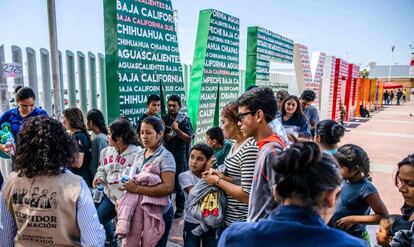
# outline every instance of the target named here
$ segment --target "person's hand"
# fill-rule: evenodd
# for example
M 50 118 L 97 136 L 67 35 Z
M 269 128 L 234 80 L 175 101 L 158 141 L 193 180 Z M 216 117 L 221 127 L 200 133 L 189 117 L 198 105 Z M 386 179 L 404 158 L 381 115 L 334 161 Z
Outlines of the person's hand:
M 208 184 L 212 185 L 216 185 L 217 183 L 220 179 L 220 178 L 217 174 L 217 173 L 212 172 L 216 170 L 211 169 L 208 171 L 206 171 L 202 173 L 202 178 L 207 181 Z
M 8 146 L 4 144 L 0 144 L 0 151 L 1 151 L 8 154 L 10 152 L 10 148 L 8 147 L 6 147 Z
M 347 230 L 355 224 L 354 219 L 353 221 L 353 216 L 346 216 L 348 217 L 344 217 L 340 219 L 336 222 L 337 226 L 342 229 Z
M 175 121 L 174 120 L 171 126 L 172 129 L 175 130 L 179 129 L 178 123 Z
M 216 160 L 214 156 L 213 154 L 207 162 L 205 167 L 205 171 L 208 171 L 213 168 L 213 165 Z
M 94 179 L 92 184 L 93 188 L 96 188 L 97 185 L 104 182 L 104 181 L 101 177 L 97 177 L 99 178 Z
M 139 187 L 140 187 L 136 182 L 135 184 L 134 180 L 130 180 L 122 185 L 124 186 L 118 189 L 122 191 L 124 191 L 126 190 L 127 191 L 131 193 L 139 193 Z
M 115 206 L 116 211 L 118 211 L 120 204 L 120 200 L 118 199 L 117 201 L 116 199 Z

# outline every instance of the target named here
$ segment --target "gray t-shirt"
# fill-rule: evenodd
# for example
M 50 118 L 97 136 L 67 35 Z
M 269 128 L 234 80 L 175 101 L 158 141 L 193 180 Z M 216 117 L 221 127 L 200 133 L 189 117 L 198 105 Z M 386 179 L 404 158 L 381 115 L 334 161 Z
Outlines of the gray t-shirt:
M 265 218 L 276 208 L 277 204 L 274 199 L 272 195 L 272 187 L 276 184 L 275 177 L 276 174 L 272 168 L 272 163 L 280 154 L 282 152 L 283 146 L 276 142 L 272 141 L 263 145 L 258 154 L 256 161 L 253 180 L 250 193 L 248 209 L 248 217 L 247 222 L 257 222 L 260 218 Z M 257 144 L 260 145 L 260 142 Z
M 97 169 L 99 165 L 100 154 L 102 150 L 108 146 L 107 136 L 105 134 L 101 133 L 100 133 L 92 140 L 91 149 L 91 156 L 92 154 L 91 160 L 90 169 L 92 176 L 93 177 L 94 177 L 97 171 Z
M 188 170 L 188 171 L 181 173 L 178 178 L 179 180 L 180 185 L 183 191 L 185 196 L 185 199 L 187 202 L 188 194 L 184 189 L 186 188 L 195 186 L 201 179 L 194 175 L 191 170 Z M 187 210 L 185 210 L 184 219 L 186 221 L 190 223 L 197 224 L 199 224 L 199 221 L 194 218 L 190 215 L 187 215 Z
M 316 125 L 319 121 L 319 117 L 318 110 L 312 105 L 311 105 L 305 109 L 304 112 L 305 115 L 311 126 L 312 125 Z

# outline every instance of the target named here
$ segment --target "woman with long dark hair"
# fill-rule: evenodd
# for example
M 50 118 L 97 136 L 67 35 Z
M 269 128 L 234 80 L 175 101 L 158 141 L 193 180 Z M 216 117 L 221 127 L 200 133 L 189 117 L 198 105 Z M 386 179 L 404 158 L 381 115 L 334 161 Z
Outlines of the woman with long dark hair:
M 92 157 L 90 166 L 92 177 L 94 177 L 97 171 L 99 164 L 100 152 L 108 146 L 108 142 L 107 137 L 108 132 L 104 117 L 101 111 L 97 109 L 91 109 L 87 114 L 87 128 L 94 133 L 95 137 L 92 141 L 91 150 Z
M 18 135 L 15 165 L 15 169 L 6 180 L 3 189 L 0 193 L 0 226 L 1 246 L 39 246 L 45 244 L 52 246 L 103 246 L 105 241 L 104 230 L 97 218 L 95 209 L 88 186 L 82 178 L 74 174 L 68 169 L 76 161 L 78 154 L 78 147 L 73 137 L 67 134 L 61 123 L 53 119 L 44 116 L 30 118 L 24 122 L 23 127 Z
M 76 107 L 71 107 L 64 110 L 63 113 L 64 117 L 63 124 L 68 131 L 72 134 L 78 144 L 79 150 L 79 156 L 77 160 L 70 169 L 75 174 L 81 176 L 85 180 L 89 187 L 92 187 L 92 179 L 93 179 L 90 167 L 92 155 L 91 154 L 91 140 L 86 127 L 84 120 L 83 115 L 80 109 Z
M 296 135 L 296 134 L 300 137 L 304 137 L 309 139 L 312 138 L 308 121 L 302 109 L 299 99 L 295 95 L 290 95 L 283 100 L 281 111 L 281 120 L 287 134 L 292 134 Z
M 149 116 L 141 121 L 140 133 L 141 141 L 144 147 L 136 156 L 130 175 L 130 181 L 124 184 L 124 189 L 131 193 L 141 194 L 145 196 L 156 197 L 162 197 L 169 196 L 173 193 L 175 180 L 176 164 L 173 155 L 163 146 L 162 142 L 165 129 L 163 121 L 159 118 L 155 116 Z M 153 166 L 158 166 L 160 173 L 161 181 L 162 182 L 154 186 L 149 186 L 138 184 L 132 180 L 133 176 L 140 172 L 145 166 L 150 164 Z M 172 205 L 170 202 L 169 205 L 163 209 L 163 218 L 165 225 L 164 233 L 157 246 L 162 247 L 166 246 L 170 229 L 172 224 L 174 210 Z
M 114 231 L 106 226 L 116 215 L 115 204 L 118 199 L 120 199 L 123 194 L 119 189 L 122 183 L 121 179 L 123 175 L 129 173 L 126 169 L 130 169 L 136 156 L 141 149 L 138 145 L 137 136 L 135 131 L 132 127 L 128 120 L 123 119 L 119 119 L 110 124 L 109 129 L 108 138 L 109 146 L 105 148 L 101 151 L 99 164 L 93 183 L 94 188 L 102 184 L 104 188 L 104 196 L 100 203 L 96 203 L 99 220 L 106 228 L 107 232 L 107 241 L 111 243 L 115 243 Z

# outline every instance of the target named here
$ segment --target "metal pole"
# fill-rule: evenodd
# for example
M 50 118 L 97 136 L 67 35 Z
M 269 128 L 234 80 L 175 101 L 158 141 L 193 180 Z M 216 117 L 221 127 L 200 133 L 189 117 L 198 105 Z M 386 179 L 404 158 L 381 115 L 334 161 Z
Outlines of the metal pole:
M 53 91 L 54 105 L 53 112 L 54 117 L 58 120 L 62 120 L 62 104 L 60 82 L 59 68 L 58 51 L 57 33 L 56 18 L 55 0 L 47 0 L 48 15 L 49 37 L 50 46 L 51 64 L 52 73 Z
M 27 46 L 26 50 L 28 69 L 28 82 L 29 86 L 34 92 L 37 97 L 39 95 L 38 86 L 37 70 L 36 59 L 36 51 L 32 48 Z
M 61 102 L 62 110 L 65 108 L 64 99 L 64 85 L 63 68 L 62 53 L 59 49 L 58 53 L 59 69 L 60 87 Z
M 98 53 L 98 59 L 99 75 L 100 95 L 100 108 L 105 118 L 105 120 L 108 124 L 107 102 L 106 81 L 106 79 L 105 74 L 106 76 L 105 69 L 105 58 L 103 54 Z
M 88 58 L 89 86 L 90 91 L 89 92 L 90 97 L 89 102 L 90 109 L 96 109 L 98 104 L 97 103 L 97 89 L 96 70 L 96 58 L 94 54 L 90 52 L 88 52 Z
M 20 78 L 14 78 L 14 89 L 18 86 L 24 86 L 23 79 L 23 68 L 24 66 L 22 62 L 22 52 L 20 47 L 14 45 L 11 47 L 12 53 L 12 61 L 13 63 L 17 63 L 21 64 L 22 68 L 22 74 Z
M 40 48 L 41 67 L 42 77 L 43 100 L 43 108 L 50 116 L 53 112 L 52 107 L 52 95 L 50 76 L 50 66 L 49 53 L 46 49 L 42 48 L 41 50 Z
M 0 48 L 0 110 L 2 113 L 6 112 L 9 108 L 8 88 L 7 83 L 7 79 L 3 74 L 3 64 L 5 63 L 4 46 L 5 45 L 1 45 Z
M 68 105 L 71 106 L 77 106 L 76 97 L 76 91 L 75 62 L 74 55 L 72 51 L 66 50 L 66 71 L 67 75 L 68 91 Z
M 80 95 L 80 108 L 84 115 L 86 116 L 87 110 L 87 88 L 86 73 L 85 56 L 82 52 L 78 51 L 77 53 L 78 69 L 78 88 Z

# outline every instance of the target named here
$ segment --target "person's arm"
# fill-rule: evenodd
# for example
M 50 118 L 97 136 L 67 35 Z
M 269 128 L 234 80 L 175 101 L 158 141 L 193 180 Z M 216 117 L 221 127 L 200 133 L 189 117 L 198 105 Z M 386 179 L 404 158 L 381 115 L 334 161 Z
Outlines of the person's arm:
M 312 113 L 310 119 L 309 118 L 310 125 L 310 127 L 313 131 L 316 127 L 316 125 L 319 121 L 319 115 L 317 110 L 314 106 L 312 109 Z
M 249 200 L 249 196 L 244 191 L 242 186 L 236 185 L 225 180 L 220 178 L 217 174 L 218 173 L 214 173 L 212 169 L 210 171 L 206 172 L 203 173 L 203 178 L 211 185 L 215 185 L 217 186 L 237 200 L 239 201 L 247 204 Z
M 240 165 L 241 169 L 241 185 L 237 185 L 224 179 L 221 179 L 215 171 L 211 170 L 207 173 L 204 173 L 206 179 L 208 183 L 212 185 L 216 185 L 229 194 L 234 198 L 241 202 L 248 204 L 249 198 L 250 189 L 253 177 L 255 161 L 256 161 L 257 155 L 258 150 L 256 146 L 250 145 L 242 150 L 243 153 L 240 159 L 241 161 Z M 233 181 L 233 178 L 230 179 Z
M 84 156 L 85 151 L 86 147 L 84 144 L 85 141 L 88 141 L 84 139 L 79 137 L 79 136 L 75 134 L 74 137 L 78 144 L 79 150 L 78 156 L 75 162 L 72 166 L 72 167 L 77 168 L 81 168 L 83 164 Z
M 192 136 L 191 136 L 185 132 L 184 131 L 186 130 L 181 130 L 179 127 L 178 123 L 175 120 L 172 124 L 172 128 L 174 129 L 177 134 L 178 137 L 183 141 L 187 143 L 191 143 L 191 140 Z M 185 129 L 188 129 L 186 128 L 188 127 L 184 126 Z
M 87 185 L 85 181 L 81 179 L 81 188 L 79 196 L 77 203 L 77 221 L 81 235 L 80 238 L 82 246 L 104 246 L 106 237 L 105 236 L 105 231 L 102 225 L 100 224 L 96 209 L 93 202 L 91 194 Z
M 80 152 L 79 151 L 78 156 L 76 160 L 72 166 L 72 167 L 77 168 L 81 168 L 83 163 L 84 155 L 84 153 Z
M 303 135 L 305 137 L 309 139 L 313 138 L 312 137 L 309 126 L 308 121 L 307 122 L 306 117 L 302 117 L 301 121 L 300 122 L 300 126 L 299 135 Z
M 3 194 L 0 190 L 0 236 L 2 236 L 2 246 L 9 247 L 13 247 L 14 245 L 14 239 L 17 233 L 17 227 L 15 222 L 10 213 L 5 200 L 4 199 Z
M 93 187 L 96 187 L 97 184 L 101 182 L 106 180 L 106 176 L 107 176 L 104 165 L 104 156 L 105 154 L 101 151 L 98 168 L 93 181 Z
M 189 177 L 189 174 L 186 172 L 179 174 L 178 181 L 179 179 L 180 186 L 184 192 L 185 191 L 186 193 L 190 193 L 191 189 L 195 186 L 194 185 L 192 181 Z
M 175 179 L 175 172 L 169 171 L 165 171 L 167 172 L 161 172 L 160 176 L 162 181 L 163 182 L 155 186 L 143 186 L 136 183 L 135 183 L 133 179 L 130 180 L 126 183 L 125 183 L 123 188 L 120 188 L 120 190 L 126 190 L 131 193 L 136 193 L 144 195 L 156 197 L 166 196 L 171 195 L 174 189 Z
M 337 226 L 344 229 L 349 229 L 352 225 L 357 224 L 379 224 L 382 218 L 386 218 L 389 214 L 387 209 L 380 197 L 378 193 L 374 193 L 365 197 L 365 199 L 364 199 L 374 212 L 374 214 L 368 215 L 353 215 L 342 218 L 341 219 L 337 221 Z

